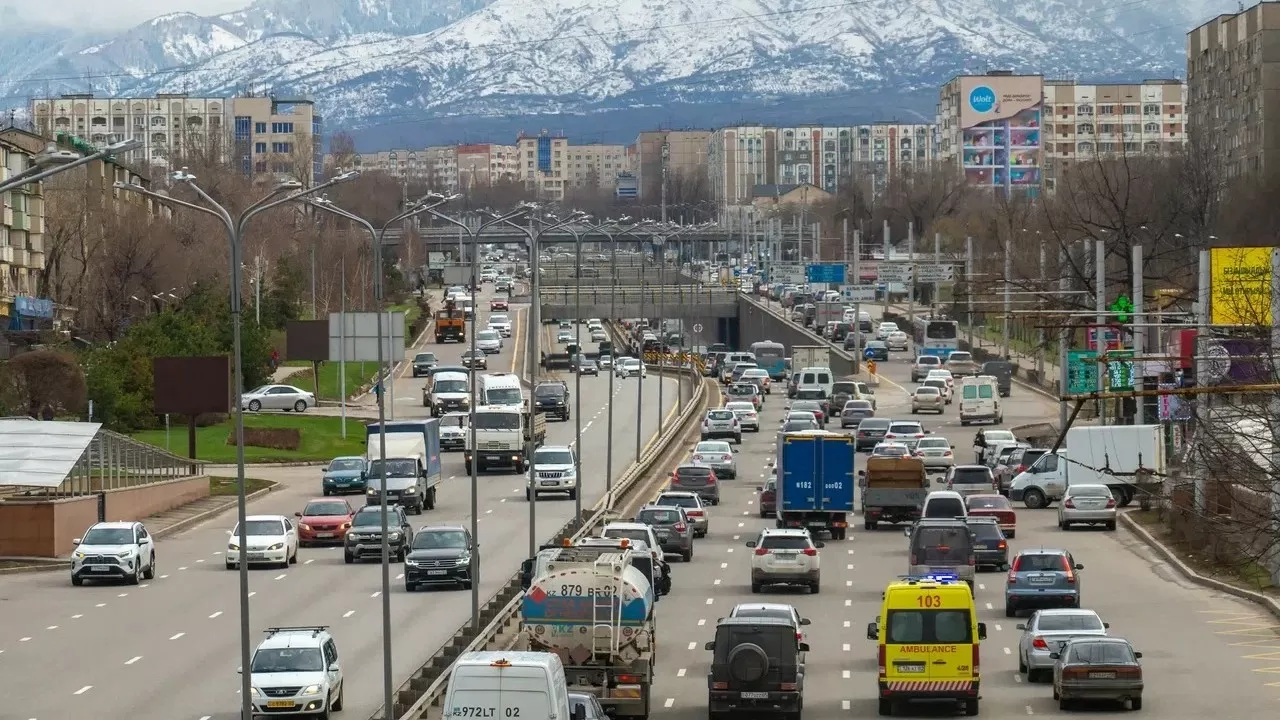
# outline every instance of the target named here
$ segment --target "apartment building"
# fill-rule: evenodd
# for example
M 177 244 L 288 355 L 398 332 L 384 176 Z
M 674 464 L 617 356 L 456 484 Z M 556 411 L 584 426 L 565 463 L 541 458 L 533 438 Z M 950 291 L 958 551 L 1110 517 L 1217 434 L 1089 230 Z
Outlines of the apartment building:
M 1080 84 L 1067 80 L 1048 80 L 1044 82 L 1043 129 L 1043 188 L 1052 191 L 1060 177 L 1068 172 L 1072 163 L 1102 156 L 1139 155 L 1159 155 L 1179 151 L 1186 142 L 1186 86 L 1178 79 L 1151 79 L 1136 83 Z
M 617 187 L 619 175 L 630 172 L 628 152 L 626 146 L 594 143 L 579 145 L 571 144 L 567 147 L 566 164 L 569 186 L 581 190 L 599 190 L 613 193 Z
M 1280 170 L 1280 3 L 1273 0 L 1260 3 L 1235 14 L 1222 14 L 1189 32 L 1187 36 L 1187 125 L 1221 158 L 1227 179 Z
M 708 146 L 713 130 L 662 130 L 641 132 L 629 148 L 630 170 L 636 178 L 639 200 L 644 203 L 656 203 L 660 202 L 664 145 L 667 153 L 666 164 L 669 177 L 678 175 L 687 178 L 706 178 L 708 166 Z
M 936 134 L 932 124 L 905 124 L 893 122 L 879 122 L 852 126 L 822 126 L 779 128 L 779 145 L 776 158 L 778 183 L 785 185 L 814 185 L 833 195 L 853 183 L 860 183 L 875 196 L 883 191 L 894 174 L 930 166 L 936 155 Z
M 1043 76 L 1039 75 L 1016 75 L 1009 71 L 995 70 L 983 75 L 964 75 L 955 77 L 942 86 L 937 107 L 938 157 L 942 167 L 961 176 L 968 184 L 1008 195 L 1016 191 L 1034 195 L 1040 192 L 1042 160 L 1042 116 L 1045 100 Z
M 143 145 L 122 158 L 130 163 L 155 165 L 168 169 L 182 166 L 177 162 L 186 154 L 212 152 L 225 161 L 227 148 L 225 132 L 231 99 L 223 97 L 191 97 L 186 94 L 158 94 L 153 97 L 99 97 L 86 93 L 33 99 L 29 109 L 35 131 L 43 137 L 53 139 L 56 133 L 64 133 L 100 146 L 132 138 L 143 141 Z
M 318 113 L 312 100 L 301 97 L 256 96 L 232 98 L 229 112 L 234 122 L 234 152 L 243 172 L 247 174 L 269 174 L 279 177 L 290 177 L 309 185 L 324 179 L 322 118 Z
M 458 179 L 458 187 L 464 190 L 471 187 L 484 186 L 503 181 L 514 181 L 517 176 L 519 160 L 517 147 L 513 145 L 485 144 L 460 145 L 456 147 L 456 163 Z
M 427 184 L 430 177 L 431 164 L 430 159 L 430 147 L 420 149 L 396 149 L 371 153 L 364 153 L 356 155 L 353 160 L 354 168 L 366 172 L 381 172 L 408 182 Z
M 38 297 L 45 266 L 44 244 L 44 189 L 42 183 L 33 183 L 0 193 L 0 330 L 21 330 L 47 327 L 54 318 L 53 304 L 47 300 Z M 6 130 L 0 137 L 0 184 L 33 166 L 33 152 L 20 136 L 28 134 L 18 130 Z M 44 141 L 35 135 L 37 141 Z
M 547 200 L 564 200 L 566 188 L 571 187 L 571 177 L 569 165 L 569 140 L 561 135 L 554 136 L 544 129 L 539 135 L 532 136 L 521 134 L 516 142 L 518 161 L 518 179 L 531 189 L 536 192 L 539 198 Z
M 716 129 L 711 135 L 707 145 L 708 176 L 711 194 L 715 202 L 722 207 L 734 205 L 750 204 L 754 186 L 776 184 L 776 164 L 777 128 L 762 126 L 735 126 Z

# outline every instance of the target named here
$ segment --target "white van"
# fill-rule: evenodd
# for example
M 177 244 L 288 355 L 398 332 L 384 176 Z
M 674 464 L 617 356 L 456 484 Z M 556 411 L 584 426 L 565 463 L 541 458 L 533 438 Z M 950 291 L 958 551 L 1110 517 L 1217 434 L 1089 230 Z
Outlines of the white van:
M 801 389 L 808 389 L 820 387 L 828 398 L 832 394 L 834 382 L 834 376 L 830 368 L 822 367 L 807 367 L 799 370 L 796 386 Z
M 481 376 L 479 391 L 481 405 L 523 406 L 525 401 L 522 384 L 518 376 L 510 373 L 494 373 Z
M 1003 424 L 1003 412 L 999 395 L 998 380 L 995 376 L 960 377 L 958 386 L 955 390 L 955 395 L 959 400 L 959 413 L 961 424 L 966 426 L 973 422 L 988 421 L 998 424 Z
M 582 720 L 582 710 L 577 716 L 571 713 L 566 680 L 562 663 L 556 654 L 521 651 L 501 652 L 464 652 L 455 661 L 447 689 L 443 710 L 444 720 L 472 720 L 476 718 L 491 718 L 498 720 L 513 718 Z

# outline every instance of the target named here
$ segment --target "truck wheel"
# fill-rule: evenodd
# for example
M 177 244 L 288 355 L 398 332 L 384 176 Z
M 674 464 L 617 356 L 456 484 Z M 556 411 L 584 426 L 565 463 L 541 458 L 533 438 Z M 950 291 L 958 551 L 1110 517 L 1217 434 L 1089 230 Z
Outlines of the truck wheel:
M 1131 488 L 1125 487 L 1121 487 L 1114 490 L 1118 507 L 1127 507 L 1132 502 L 1133 496 L 1133 492 Z
M 1032 509 L 1040 509 L 1047 506 L 1047 499 L 1043 491 L 1037 488 L 1029 488 L 1024 493 L 1024 503 L 1027 508 Z
M 432 488 L 428 490 L 426 498 L 426 509 L 430 510 L 434 510 L 436 506 L 436 488 Z

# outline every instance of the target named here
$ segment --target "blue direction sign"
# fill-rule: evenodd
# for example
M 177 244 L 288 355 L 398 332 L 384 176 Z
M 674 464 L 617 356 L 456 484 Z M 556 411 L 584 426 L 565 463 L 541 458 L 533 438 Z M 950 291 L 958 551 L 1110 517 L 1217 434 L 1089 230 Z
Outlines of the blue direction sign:
M 832 263 L 826 264 L 811 264 L 807 266 L 807 281 L 811 283 L 826 283 L 845 284 L 846 280 L 846 266 L 842 264 Z

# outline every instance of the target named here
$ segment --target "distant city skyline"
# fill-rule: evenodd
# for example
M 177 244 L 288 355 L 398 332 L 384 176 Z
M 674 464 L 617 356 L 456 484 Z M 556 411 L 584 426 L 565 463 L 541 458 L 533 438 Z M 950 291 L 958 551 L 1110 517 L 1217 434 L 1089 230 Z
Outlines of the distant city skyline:
M 0 18 L 11 12 L 24 21 L 80 30 L 99 31 L 120 30 L 135 26 L 158 16 L 180 12 L 188 12 L 204 16 L 221 14 L 241 9 L 249 5 L 252 0 L 135 0 L 129 3 L 115 5 L 99 3 L 94 0 L 63 0 L 57 3 L 0 3 Z

